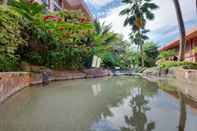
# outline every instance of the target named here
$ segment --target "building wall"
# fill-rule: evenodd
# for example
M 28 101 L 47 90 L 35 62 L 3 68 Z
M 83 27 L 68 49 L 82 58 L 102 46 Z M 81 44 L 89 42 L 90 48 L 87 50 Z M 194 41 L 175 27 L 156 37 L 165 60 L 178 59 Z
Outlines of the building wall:
M 195 48 L 197 48 L 197 39 L 195 38 L 190 40 L 189 41 L 188 39 L 186 48 L 185 59 L 186 61 L 197 62 L 197 52 L 194 51 Z
M 197 52 L 193 50 L 196 48 L 197 48 L 197 37 L 187 40 L 187 43 L 185 49 L 185 61 L 196 62 L 197 62 Z M 177 54 L 176 53 L 177 58 L 179 54 L 179 46 L 177 46 L 175 47 L 167 50 L 175 50 Z
M 87 16 L 92 17 L 92 16 L 88 8 L 84 2 L 84 0 L 35 0 L 40 3 L 44 3 L 48 5 L 48 9 L 52 11 L 62 9 L 60 8 L 64 8 L 70 10 L 82 10 Z

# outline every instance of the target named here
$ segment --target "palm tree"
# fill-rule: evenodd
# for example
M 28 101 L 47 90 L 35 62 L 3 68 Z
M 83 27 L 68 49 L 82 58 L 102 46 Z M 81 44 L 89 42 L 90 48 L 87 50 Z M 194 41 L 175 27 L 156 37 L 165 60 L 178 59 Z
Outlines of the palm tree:
M 177 16 L 178 24 L 181 37 L 179 45 L 179 61 L 183 61 L 184 59 L 185 50 L 186 40 L 186 36 L 184 23 L 182 14 L 180 4 L 178 0 L 173 0 L 173 1 L 175 8 Z
M 2 4 L 7 5 L 8 0 L 0 0 L 0 4 Z
M 126 15 L 126 18 L 124 22 L 124 26 L 131 26 L 132 30 L 133 33 L 137 32 L 137 34 L 141 34 L 139 36 L 139 38 L 143 39 L 142 36 L 143 36 L 142 33 L 144 29 L 145 31 L 145 27 L 147 20 L 153 20 L 154 18 L 154 13 L 153 15 L 152 10 L 154 10 L 158 8 L 158 6 L 150 0 L 123 0 L 121 1 L 129 6 L 127 7 L 120 12 L 120 15 Z M 141 66 L 144 66 L 143 50 L 143 42 L 140 42 L 144 40 L 141 40 L 138 42 L 135 43 L 140 43 L 141 53 L 141 57 L 142 63 L 141 61 Z
M 144 49 L 143 44 L 144 46 L 144 41 L 148 39 L 148 36 L 144 35 L 148 32 L 150 31 L 148 30 L 144 30 L 144 29 L 141 31 L 137 31 L 133 32 L 130 34 L 130 38 L 132 42 L 133 43 L 137 46 L 138 46 L 140 50 L 141 62 L 141 66 L 144 67 Z
M 197 0 L 196 1 L 196 14 L 197 12 Z
M 97 55 L 101 56 L 101 57 L 111 49 L 112 49 L 112 45 L 116 40 L 117 36 L 118 35 L 110 31 L 111 29 L 111 25 L 107 25 L 104 23 L 101 24 L 101 23 L 97 21 L 96 20 L 94 24 L 95 28 L 95 34 L 93 34 L 92 39 L 94 41 L 90 42 L 94 44 L 94 53 Z

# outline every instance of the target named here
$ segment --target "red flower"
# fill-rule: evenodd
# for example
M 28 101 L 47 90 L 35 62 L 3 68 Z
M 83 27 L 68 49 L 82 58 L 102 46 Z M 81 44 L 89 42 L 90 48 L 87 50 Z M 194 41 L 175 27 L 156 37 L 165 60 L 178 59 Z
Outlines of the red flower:
M 63 19 L 57 16 L 45 16 L 44 19 L 45 22 L 49 20 L 50 19 L 57 21 L 59 21 Z
M 64 19 L 63 18 L 59 18 L 58 21 L 59 22 L 64 22 Z
M 69 37 L 70 35 L 70 33 L 69 32 L 65 32 L 64 35 L 65 37 Z
M 80 19 L 80 23 L 85 23 L 86 22 L 86 18 L 82 17 Z
M 64 26 L 62 26 L 58 28 L 60 29 L 58 30 L 64 30 L 65 29 Z
M 48 30 L 48 34 L 52 34 L 53 32 L 53 30 Z

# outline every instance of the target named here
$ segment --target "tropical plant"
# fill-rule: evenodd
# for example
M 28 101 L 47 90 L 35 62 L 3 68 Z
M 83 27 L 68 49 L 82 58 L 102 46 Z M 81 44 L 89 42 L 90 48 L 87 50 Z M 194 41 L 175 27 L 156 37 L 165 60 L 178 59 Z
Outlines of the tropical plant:
M 31 21 L 35 20 L 36 16 L 42 14 L 40 13 L 44 13 L 45 4 L 44 6 L 44 4 L 40 4 L 36 2 L 32 1 L 24 0 L 16 0 L 12 2 L 11 5 L 15 11 L 16 10 L 19 13 L 25 18 Z
M 18 57 L 14 56 L 0 55 L 0 72 L 13 71 L 19 70 L 19 65 L 18 67 L 19 61 Z
M 23 0 L 19 0 L 12 4 L 13 9 L 23 16 L 24 24 L 25 26 L 24 35 L 29 41 L 27 46 L 21 47 L 18 51 L 19 55 L 26 61 L 32 64 L 42 65 L 57 69 L 74 68 L 74 69 L 82 67 L 84 63 L 83 60 L 90 55 L 87 55 L 90 51 L 89 43 L 87 43 L 88 36 L 93 32 L 94 28 L 87 17 L 82 13 L 78 11 L 70 11 L 66 10 L 55 12 L 48 12 L 48 15 L 44 14 L 44 6 L 39 4 L 35 2 L 31 2 Z
M 146 67 L 150 67 L 155 66 L 157 59 L 157 58 L 159 54 L 158 47 L 155 43 L 151 42 L 146 42 L 144 45 L 144 49 L 145 61 L 145 65 Z
M 138 43 L 140 45 L 141 55 L 141 66 L 144 66 L 143 49 L 143 33 L 144 35 L 143 31 L 145 30 L 145 27 L 147 20 L 153 20 L 154 18 L 154 13 L 153 15 L 152 10 L 154 10 L 158 8 L 158 6 L 151 1 L 153 0 L 122 0 L 122 2 L 128 5 L 127 7 L 120 12 L 120 15 L 125 15 L 127 16 L 124 23 L 124 26 L 131 26 L 132 30 L 132 33 L 130 34 L 135 35 L 131 37 L 135 37 L 135 43 Z M 140 39 L 142 39 L 142 40 L 138 41 Z
M 160 68 L 164 69 L 168 69 L 174 67 L 182 67 L 186 69 L 197 69 L 197 64 L 192 62 L 182 61 L 164 61 L 160 63 L 159 66 Z
M 106 54 L 104 53 L 108 53 L 108 51 L 112 49 L 112 44 L 114 44 L 114 41 L 115 43 L 117 37 L 115 36 L 118 35 L 110 31 L 111 27 L 111 25 L 105 25 L 105 23 L 101 24 L 101 23 L 97 21 L 96 20 L 94 24 L 95 28 L 94 26 L 95 30 L 95 33 L 93 34 L 91 40 L 92 38 L 93 48 L 93 54 L 102 57 Z
M 17 48 L 21 45 L 27 44 L 26 43 L 21 34 L 21 29 L 23 28 L 21 20 L 22 20 L 21 16 L 10 8 L 10 7 L 0 5 L 0 31 L 1 29 L 0 36 L 0 61 L 1 65 L 0 68 L 1 72 L 3 69 L 4 71 L 11 70 L 16 64 L 18 59 L 15 53 L 16 53 Z
M 158 57 L 160 59 L 168 59 L 169 57 L 176 56 L 176 51 L 174 50 L 169 50 L 167 51 L 161 51 Z
M 147 31 L 149 30 L 143 30 L 141 31 L 136 31 L 131 33 L 130 36 L 131 42 L 133 43 L 140 48 L 141 63 L 141 66 L 144 67 L 144 46 L 143 48 L 145 40 L 149 39 L 148 38 L 148 37 L 145 33 L 149 32 Z
M 178 24 L 179 29 L 181 38 L 180 40 L 179 47 L 179 61 L 183 61 L 184 59 L 185 50 L 186 42 L 186 35 L 184 23 L 182 14 L 180 5 L 179 0 L 173 0 L 173 1 L 175 8 L 177 16 Z

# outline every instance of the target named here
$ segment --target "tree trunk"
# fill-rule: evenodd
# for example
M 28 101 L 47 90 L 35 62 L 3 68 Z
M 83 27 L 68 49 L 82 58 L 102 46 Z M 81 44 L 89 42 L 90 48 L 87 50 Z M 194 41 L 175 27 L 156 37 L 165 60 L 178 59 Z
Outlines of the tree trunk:
M 179 61 L 183 61 L 184 59 L 185 50 L 186 42 L 186 36 L 184 23 L 182 14 L 180 4 L 178 0 L 173 0 L 177 16 L 178 23 L 180 35 L 181 36 L 179 46 Z
M 140 44 L 140 48 L 141 60 L 141 66 L 144 67 L 144 53 L 143 44 Z
M 196 13 L 197 13 L 197 0 L 196 0 Z M 197 15 L 197 14 L 196 14 Z
M 3 4 L 6 5 L 7 5 L 8 1 L 9 0 L 3 0 Z

